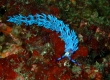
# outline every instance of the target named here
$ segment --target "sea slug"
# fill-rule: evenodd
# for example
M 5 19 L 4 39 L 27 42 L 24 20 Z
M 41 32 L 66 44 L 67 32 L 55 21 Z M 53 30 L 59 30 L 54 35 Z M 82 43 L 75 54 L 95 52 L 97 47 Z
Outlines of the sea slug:
M 40 27 L 44 27 L 53 31 L 57 31 L 55 32 L 60 33 L 60 36 L 59 36 L 65 43 L 65 51 L 64 51 L 65 53 L 59 58 L 56 60 L 60 60 L 66 57 L 71 61 L 73 62 L 77 62 L 76 61 L 71 59 L 71 55 L 77 50 L 78 50 L 78 39 L 76 33 L 75 34 L 74 30 L 71 30 L 70 31 L 69 26 L 68 24 L 64 24 L 64 22 L 60 20 L 58 20 L 55 16 L 51 15 L 47 15 L 43 13 L 42 14 L 28 15 L 27 17 L 25 16 L 19 15 L 21 14 L 17 15 L 12 16 L 14 17 L 9 16 L 9 19 L 6 21 L 11 22 L 12 22 L 18 25 L 22 25 L 20 24 L 25 23 L 26 26 L 35 24 Z

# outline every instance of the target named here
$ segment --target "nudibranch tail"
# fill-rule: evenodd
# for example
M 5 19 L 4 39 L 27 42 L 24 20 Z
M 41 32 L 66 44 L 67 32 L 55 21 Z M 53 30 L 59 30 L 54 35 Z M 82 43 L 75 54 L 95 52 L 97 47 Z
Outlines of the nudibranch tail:
M 68 24 L 64 24 L 64 22 L 60 20 L 58 20 L 55 16 L 51 15 L 47 15 L 42 13 L 43 14 L 30 15 L 26 17 L 27 16 L 23 16 L 19 14 L 20 15 L 14 15 L 12 18 L 10 15 L 8 20 L 6 21 L 11 22 L 12 22 L 18 25 L 22 25 L 20 24 L 25 23 L 26 26 L 35 24 L 40 27 L 44 27 L 53 31 L 57 31 L 55 32 L 60 33 L 60 36 L 59 36 L 65 43 L 65 54 L 63 55 L 59 58 L 56 60 L 60 60 L 64 58 L 65 57 L 67 57 L 70 61 L 75 62 L 75 61 L 71 59 L 71 55 L 78 49 L 78 39 L 75 32 L 73 31 L 75 30 L 71 30 L 70 31 L 69 26 Z

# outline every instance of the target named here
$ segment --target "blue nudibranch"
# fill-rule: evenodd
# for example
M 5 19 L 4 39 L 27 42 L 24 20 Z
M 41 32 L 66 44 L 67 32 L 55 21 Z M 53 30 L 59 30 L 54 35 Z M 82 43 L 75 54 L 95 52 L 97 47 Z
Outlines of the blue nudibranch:
M 75 61 L 71 59 L 71 55 L 77 50 L 78 50 L 78 39 L 75 32 L 73 31 L 75 30 L 71 30 L 70 31 L 69 26 L 68 24 L 64 24 L 64 22 L 60 20 L 58 20 L 55 16 L 51 15 L 47 15 L 43 13 L 42 14 L 30 15 L 26 16 L 28 17 L 24 16 L 20 15 L 21 14 L 17 15 L 12 16 L 14 17 L 9 16 L 9 19 L 6 21 L 11 22 L 12 22 L 18 25 L 22 25 L 20 24 L 25 23 L 26 26 L 35 24 L 40 27 L 44 27 L 53 31 L 57 31 L 55 32 L 60 33 L 60 36 L 59 36 L 65 43 L 65 54 L 64 54 L 59 58 L 56 60 L 60 60 L 66 57 L 70 60 L 70 61 L 75 62 Z

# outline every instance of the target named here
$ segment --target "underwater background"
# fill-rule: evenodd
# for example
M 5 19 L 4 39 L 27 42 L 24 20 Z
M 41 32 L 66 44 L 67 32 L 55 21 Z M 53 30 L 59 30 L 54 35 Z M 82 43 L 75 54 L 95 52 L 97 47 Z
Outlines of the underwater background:
M 110 80 L 110 0 L 0 0 L 0 80 Z

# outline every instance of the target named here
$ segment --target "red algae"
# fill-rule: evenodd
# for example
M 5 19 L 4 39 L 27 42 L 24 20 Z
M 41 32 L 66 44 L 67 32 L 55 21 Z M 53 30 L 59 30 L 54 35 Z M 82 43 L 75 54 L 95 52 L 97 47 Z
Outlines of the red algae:
M 32 56 L 35 57 L 39 57 L 41 55 L 37 52 L 39 51 L 33 50 Z
M 54 79 L 52 80 L 57 79 L 62 79 L 63 80 L 67 79 L 69 79 L 67 80 L 72 79 L 71 76 L 72 75 L 70 69 L 69 71 L 66 67 L 62 67 L 54 66 L 53 67 L 49 67 L 48 76 L 52 76 L 50 77 Z M 50 78 L 49 77 L 49 79 L 50 79 Z
M 9 79 L 13 79 L 14 80 L 16 78 L 17 74 L 18 73 L 14 72 L 12 68 L 14 67 L 11 67 L 11 66 L 8 61 L 8 60 L 4 58 L 5 59 L 0 59 L 0 60 L 2 64 L 0 66 L 1 70 L 0 68 L 0 79 L 8 80 Z
M 73 59 L 76 59 L 78 57 L 87 57 L 88 53 L 88 47 L 84 46 L 79 46 L 79 48 L 72 56 Z
M 13 79 L 15 79 L 17 77 L 17 73 L 12 70 L 14 69 L 8 68 L 3 70 L 6 70 L 2 72 L 5 72 L 1 74 L 3 74 L 2 78 L 3 76 L 4 80 Z
M 53 46 L 55 53 L 56 57 L 60 57 L 64 52 L 64 42 L 58 37 L 59 35 L 54 32 L 55 33 L 52 33 L 49 35 L 52 43 L 53 45 Z
M 58 16 L 60 13 L 59 9 L 57 7 L 53 6 L 51 6 L 50 9 L 50 14 L 52 14 L 56 16 Z
M 47 80 L 56 80 L 55 76 L 53 74 L 49 73 L 48 76 Z

